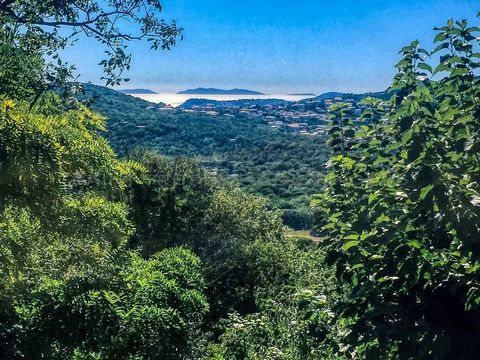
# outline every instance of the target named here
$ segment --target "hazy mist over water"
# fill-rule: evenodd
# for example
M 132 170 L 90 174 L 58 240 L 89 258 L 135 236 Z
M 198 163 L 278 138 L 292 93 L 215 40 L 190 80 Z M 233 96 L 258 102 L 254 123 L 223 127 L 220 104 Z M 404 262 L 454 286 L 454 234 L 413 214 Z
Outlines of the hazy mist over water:
M 305 99 L 315 97 L 311 95 L 306 96 L 278 94 L 264 95 L 220 95 L 188 94 L 164 93 L 157 94 L 130 94 L 153 103 L 164 103 L 172 106 L 177 107 L 190 99 L 204 99 L 222 101 L 226 101 L 248 99 L 280 99 L 290 101 L 299 101 Z

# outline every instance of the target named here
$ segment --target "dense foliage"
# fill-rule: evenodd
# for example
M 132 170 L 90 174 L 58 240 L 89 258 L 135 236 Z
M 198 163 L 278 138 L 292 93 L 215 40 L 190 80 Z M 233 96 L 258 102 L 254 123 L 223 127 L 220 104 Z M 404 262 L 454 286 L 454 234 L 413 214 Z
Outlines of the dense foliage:
M 227 318 L 248 322 L 250 317 L 267 316 L 267 303 L 283 293 L 286 303 L 284 321 L 295 321 L 300 301 L 287 302 L 288 297 L 304 289 L 309 299 L 323 298 L 324 289 L 317 284 L 323 269 L 314 249 L 308 245 L 296 246 L 284 237 L 280 216 L 269 210 L 265 200 L 244 193 L 235 185 L 222 183 L 189 159 L 167 160 L 150 153 L 136 154 L 137 161 L 119 161 L 98 130 L 104 129 L 103 119 L 85 108 L 65 111 L 59 98 L 50 94 L 29 113 L 25 104 L 4 100 L 0 133 L 2 214 L 0 218 L 0 267 L 4 276 L 0 284 L 1 303 L 0 324 L 1 351 L 6 359 L 32 358 L 73 359 L 121 359 L 194 358 L 225 353 L 225 358 L 241 358 L 241 350 L 232 336 L 237 323 Z M 309 320 L 297 327 L 298 341 L 307 342 L 302 351 L 308 351 L 314 340 L 303 332 Z M 266 337 L 263 351 L 277 346 Z M 283 341 L 286 353 L 297 350 Z M 305 258 L 299 268 L 298 257 Z
M 148 169 L 143 181 L 132 186 L 132 217 L 137 225 L 137 230 L 132 241 L 139 246 L 144 255 L 148 256 L 164 248 L 179 246 L 187 247 L 195 252 L 203 261 L 203 272 L 208 285 L 206 290 L 210 301 L 212 317 L 225 316 L 232 310 L 244 312 L 255 307 L 253 295 L 255 288 L 261 285 L 258 269 L 250 265 L 256 261 L 255 248 L 267 245 L 282 248 L 286 245 L 283 236 L 284 229 L 278 214 L 268 209 L 266 200 L 247 194 L 234 185 L 221 183 L 193 161 L 185 159 L 167 160 L 149 152 L 137 157 Z
M 331 308 L 347 290 L 336 284 L 333 271 L 325 267 L 324 253 L 308 240 L 298 239 L 281 248 L 273 248 L 269 246 L 259 247 L 255 252 L 262 260 L 256 264 L 260 279 L 271 272 L 274 263 L 275 275 L 282 280 L 257 288 L 256 294 L 257 312 L 242 315 L 234 312 L 221 324 L 222 333 L 218 342 L 210 344 L 204 352 L 204 359 L 276 359 L 295 360 L 310 359 L 314 360 L 327 359 L 343 359 L 339 351 L 342 347 L 343 329 L 334 322 Z
M 451 20 L 437 31 L 435 50 L 427 52 L 416 42 L 402 49 L 392 99 L 366 99 L 363 120 L 356 121 L 350 105 L 340 103 L 330 107 L 331 125 L 328 136 L 333 155 L 327 164 L 330 172 L 323 178 L 319 173 L 325 150 L 320 139 L 302 138 L 271 131 L 260 120 L 215 118 L 177 112 L 161 114 L 146 102 L 90 85 L 86 92 L 103 97 L 92 106 L 110 118 L 107 131 L 105 119 L 80 101 L 70 101 L 45 89 L 61 77 L 44 78 L 48 64 L 43 55 L 59 50 L 56 42 L 29 48 L 41 27 L 44 12 L 58 21 L 77 19 L 79 12 L 55 13 L 80 3 L 47 1 L 42 4 L 5 0 L 0 2 L 0 24 L 4 26 L 0 46 L 0 247 L 0 353 L 2 359 L 142 360 L 157 359 L 250 360 L 391 359 L 476 359 L 480 350 L 480 244 L 480 129 L 479 28 Z M 212 174 L 215 167 L 221 175 L 236 175 L 241 183 L 262 194 L 261 178 L 266 175 L 277 205 L 284 190 L 294 198 L 286 207 L 301 219 L 303 197 L 323 179 L 323 191 L 313 197 L 318 245 L 309 238 L 285 237 L 280 213 L 272 209 L 267 200 L 243 191 L 238 184 Z M 33 32 L 9 31 L 5 25 L 15 19 Z M 169 157 L 133 148 L 140 144 L 160 150 Z M 120 159 L 103 135 L 107 134 L 124 158 Z M 197 156 L 201 164 L 186 158 L 171 158 L 180 155 Z M 277 177 L 289 179 L 286 183 L 276 182 Z M 109 4 L 122 7 L 122 1 Z
M 62 100 L 54 95 L 47 95 L 30 112 L 25 104 L 3 99 L 0 132 L 1 213 L 0 220 L 0 269 L 4 275 L 0 284 L 1 311 L 0 316 L 1 351 L 5 358 L 97 359 L 218 358 L 241 359 L 246 351 L 252 355 L 281 351 L 288 357 L 294 353 L 300 358 L 315 345 L 315 337 L 304 330 L 328 327 L 325 294 L 335 294 L 335 289 L 322 284 L 332 277 L 324 272 L 321 256 L 308 239 L 295 243 L 284 238 L 280 214 L 270 210 L 265 200 L 243 192 L 235 185 L 221 181 L 192 161 L 185 159 L 169 160 L 151 153 L 131 154 L 137 161 L 120 161 L 98 131 L 105 129 L 103 119 L 85 107 L 65 111 Z M 252 349 L 242 349 L 243 338 L 252 341 L 256 338 L 236 330 L 239 325 L 257 318 L 263 318 L 265 328 L 262 343 Z M 312 320 L 307 315 L 310 302 L 322 304 L 318 319 Z M 296 323 L 295 342 L 288 341 L 288 323 Z M 278 340 L 273 342 L 267 329 L 281 325 Z M 275 303 L 282 318 L 276 318 Z
M 436 48 L 431 52 L 423 50 L 416 41 L 401 50 L 402 60 L 397 64 L 398 72 L 392 85 L 397 92 L 390 104 L 369 100 L 370 108 L 363 116 L 381 115 L 381 121 L 362 127 L 355 133 L 348 107 L 332 108 L 331 144 L 336 153 L 329 162 L 330 172 L 326 177 L 326 190 L 312 201 L 318 209 L 318 231 L 330 239 L 324 243 L 328 260 L 336 265 L 338 280 L 352 286 L 349 296 L 335 306 L 338 321 L 349 324 L 348 343 L 350 352 L 356 357 L 374 359 L 382 358 L 419 359 L 472 359 L 478 357 L 480 325 L 479 266 L 480 207 L 479 108 L 480 82 L 477 76 L 480 55 L 477 51 L 480 28 L 468 26 L 466 21 L 455 22 L 451 19 L 446 26 L 437 29 Z
M 143 167 L 133 162 L 119 161 L 108 144 L 97 132 L 104 127 L 102 118 L 85 108 L 64 112 L 52 101 L 29 112 L 24 104 L 2 99 L 0 105 L 0 268 L 3 275 L 0 284 L 1 309 L 0 344 L 1 352 L 5 359 L 30 358 L 108 358 L 156 358 L 160 356 L 180 357 L 187 352 L 194 332 L 199 329 L 208 306 L 203 293 L 204 285 L 198 258 L 187 250 L 177 249 L 161 251 L 150 260 L 144 260 L 126 248 L 134 226 L 128 218 L 128 208 L 122 197 L 128 183 L 138 181 Z

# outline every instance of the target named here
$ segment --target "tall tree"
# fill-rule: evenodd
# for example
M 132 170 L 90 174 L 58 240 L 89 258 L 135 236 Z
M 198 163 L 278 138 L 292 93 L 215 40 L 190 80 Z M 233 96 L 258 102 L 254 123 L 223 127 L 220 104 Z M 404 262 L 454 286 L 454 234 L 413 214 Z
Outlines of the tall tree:
M 480 150 L 479 102 L 480 82 L 478 77 L 480 28 L 468 26 L 467 22 L 449 20 L 445 26 L 436 29 L 435 50 L 427 51 L 416 41 L 403 48 L 392 88 L 397 92 L 390 102 L 369 101 L 365 117 L 377 116 L 377 120 L 366 126 L 360 126 L 351 148 L 339 147 L 335 137 L 332 141 L 334 155 L 328 164 L 332 172 L 326 176 L 325 191 L 312 201 L 318 210 L 319 229 L 330 239 L 323 244 L 331 262 L 336 265 L 339 280 L 352 286 L 349 296 L 338 304 L 337 313 L 343 324 L 348 324 L 345 349 L 363 358 L 428 359 L 478 359 L 480 324 Z M 334 111 L 332 115 L 336 120 L 347 115 Z

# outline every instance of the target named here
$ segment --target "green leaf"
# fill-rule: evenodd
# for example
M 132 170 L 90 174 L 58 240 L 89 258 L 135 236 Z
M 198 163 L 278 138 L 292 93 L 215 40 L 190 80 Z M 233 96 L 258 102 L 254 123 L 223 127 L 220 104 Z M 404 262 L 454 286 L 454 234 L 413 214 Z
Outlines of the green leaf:
M 406 133 L 403 134 L 402 139 L 401 139 L 403 144 L 407 144 L 409 142 L 413 135 L 413 129 L 409 129 Z
M 427 186 L 421 189 L 419 197 L 419 200 L 424 200 L 433 188 L 434 186 L 433 184 L 428 186 Z
M 350 249 L 354 247 L 357 247 L 359 245 L 359 241 L 350 241 L 346 243 L 342 246 L 342 248 L 344 251 L 348 251 Z
M 405 228 L 405 232 L 411 232 L 419 230 L 412 224 L 410 222 Z
M 391 220 L 389 216 L 385 214 L 380 215 L 376 220 L 375 223 L 377 224 L 386 223 L 384 222 L 389 222 Z
M 335 172 L 331 172 L 329 173 L 324 177 L 324 181 L 325 183 L 329 183 L 336 179 L 337 176 Z
M 440 51 L 440 50 L 447 49 L 449 47 L 448 43 L 442 43 L 436 47 L 432 52 L 432 54 L 434 54 Z
M 384 276 L 386 277 L 382 277 L 378 279 L 378 282 L 382 283 L 388 281 L 394 281 L 399 279 L 399 277 L 395 276 Z
M 479 268 L 480 268 L 480 265 L 477 261 L 475 264 L 467 267 L 465 272 L 468 274 L 471 274 L 476 273 Z
M 374 193 L 369 195 L 368 200 L 368 204 L 371 205 L 374 201 L 380 197 L 380 191 L 379 193 L 378 191 Z
M 450 69 L 450 66 L 449 66 L 445 64 L 442 64 L 438 65 L 435 69 L 433 75 L 434 73 L 434 75 L 440 72 L 447 71 L 451 70 Z
M 420 69 L 425 70 L 431 73 L 433 73 L 433 70 L 431 66 L 425 63 L 420 63 L 418 66 Z
M 466 68 L 458 68 L 454 70 L 453 70 L 451 74 L 451 76 L 458 76 L 465 75 L 469 74 L 470 70 Z
M 446 38 L 447 38 L 445 33 L 442 32 L 437 34 L 434 40 L 435 43 L 438 42 L 446 40 Z
M 403 144 L 400 142 L 396 142 L 391 144 L 386 148 L 386 152 L 390 152 L 396 150 L 402 146 Z
M 460 140 L 468 138 L 468 134 L 466 128 L 460 128 L 460 129 L 456 131 L 455 136 L 455 140 Z
M 362 268 L 364 268 L 364 264 L 360 263 L 358 264 L 357 264 L 351 267 L 350 269 L 351 271 L 356 270 Z
M 412 65 L 410 61 L 404 59 L 402 60 L 395 65 L 396 68 L 401 69 L 405 68 Z
M 412 240 L 408 242 L 408 245 L 413 248 L 417 249 L 421 248 L 421 244 L 420 241 L 416 240 Z

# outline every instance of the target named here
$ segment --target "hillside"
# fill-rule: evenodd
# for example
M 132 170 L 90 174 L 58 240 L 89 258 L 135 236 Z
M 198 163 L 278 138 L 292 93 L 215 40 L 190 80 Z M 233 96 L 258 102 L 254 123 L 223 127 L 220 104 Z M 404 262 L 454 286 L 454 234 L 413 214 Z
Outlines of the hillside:
M 120 106 L 127 105 L 137 110 L 144 109 L 149 106 L 160 106 L 164 104 L 154 104 L 140 98 L 133 96 L 122 91 L 118 91 L 105 87 L 87 83 L 83 85 L 85 94 L 79 98 L 83 100 L 89 99 L 94 104 L 101 104 L 105 107 L 109 107 L 113 111 L 120 111 Z
M 381 91 L 379 92 L 373 92 L 356 94 L 354 93 L 330 92 L 323 93 L 315 97 L 299 101 L 301 103 L 314 101 L 321 102 L 328 99 L 332 99 L 336 97 L 341 97 L 344 99 L 351 99 L 357 102 L 367 97 L 372 97 L 382 99 L 387 99 L 391 97 L 392 93 L 387 91 Z
M 116 150 L 123 156 L 136 147 L 143 147 L 154 149 L 167 156 L 183 156 L 195 158 L 214 173 L 237 180 L 245 187 L 254 192 L 268 197 L 275 206 L 289 211 L 291 216 L 305 218 L 308 211 L 310 195 L 323 184 L 323 165 L 327 155 L 325 139 L 321 137 L 307 137 L 275 131 L 269 127 L 266 121 L 259 119 L 253 119 L 239 115 L 234 118 L 219 116 L 214 117 L 194 112 L 185 113 L 179 110 L 167 112 L 155 110 L 156 105 L 106 88 L 87 84 L 85 88 L 87 96 L 95 96 L 92 107 L 108 118 L 108 131 L 106 135 Z

